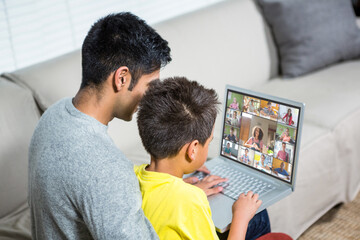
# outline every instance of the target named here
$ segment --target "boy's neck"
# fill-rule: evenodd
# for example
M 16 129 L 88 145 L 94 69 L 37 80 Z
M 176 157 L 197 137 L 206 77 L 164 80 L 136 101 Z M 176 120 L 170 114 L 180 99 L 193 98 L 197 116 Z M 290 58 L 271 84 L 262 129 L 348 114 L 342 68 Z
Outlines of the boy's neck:
M 155 160 L 151 155 L 151 163 L 147 166 L 146 170 L 149 171 L 159 172 L 162 173 L 166 173 L 179 178 L 183 178 L 184 172 L 181 166 L 181 162 L 187 160 L 183 159 L 179 159 L 182 157 L 178 155 L 170 158 L 166 158 L 159 160 Z

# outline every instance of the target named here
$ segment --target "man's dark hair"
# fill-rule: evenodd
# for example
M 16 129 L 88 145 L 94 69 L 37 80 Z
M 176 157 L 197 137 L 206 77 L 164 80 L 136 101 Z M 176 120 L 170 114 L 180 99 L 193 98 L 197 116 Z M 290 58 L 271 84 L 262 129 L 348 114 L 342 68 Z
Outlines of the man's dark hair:
M 139 108 L 137 121 L 142 142 L 146 150 L 156 159 L 161 159 L 176 155 L 184 145 L 194 140 L 198 140 L 202 146 L 210 136 L 214 125 L 217 113 L 218 98 L 214 89 L 207 89 L 194 81 L 190 81 L 183 77 L 166 78 L 163 82 L 157 81 L 153 81 L 150 85 L 141 102 Z
M 108 76 L 122 66 L 128 66 L 132 79 L 128 90 L 132 90 L 141 76 L 145 74 L 149 74 L 161 68 L 171 61 L 170 52 L 167 41 L 161 38 L 159 34 L 143 20 L 128 12 L 111 14 L 98 20 L 90 29 L 82 45 L 82 78 L 81 89 L 87 87 L 94 87 L 99 89 Z

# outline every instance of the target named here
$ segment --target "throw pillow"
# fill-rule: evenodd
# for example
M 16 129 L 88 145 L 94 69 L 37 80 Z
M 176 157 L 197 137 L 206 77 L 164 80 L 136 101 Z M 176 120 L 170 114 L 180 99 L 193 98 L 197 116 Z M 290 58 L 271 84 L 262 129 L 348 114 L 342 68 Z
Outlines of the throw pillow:
M 278 48 L 282 73 L 285 78 L 297 77 L 337 62 L 357 58 L 360 56 L 360 30 L 356 24 L 356 20 L 351 0 L 258 0 L 265 19 L 272 29 L 275 41 Z

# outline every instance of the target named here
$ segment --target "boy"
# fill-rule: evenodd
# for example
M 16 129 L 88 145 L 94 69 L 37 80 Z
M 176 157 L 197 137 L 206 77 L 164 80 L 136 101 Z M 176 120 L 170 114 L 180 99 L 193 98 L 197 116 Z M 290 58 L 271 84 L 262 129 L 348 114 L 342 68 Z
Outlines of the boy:
M 195 82 L 191 82 L 184 78 L 171 78 L 163 81 L 152 82 L 139 107 L 138 120 L 139 132 L 144 146 L 151 156 L 151 163 L 135 167 L 135 172 L 139 180 L 143 199 L 142 207 L 145 214 L 152 224 L 161 239 L 218 239 L 211 217 L 211 210 L 205 194 L 201 189 L 186 183 L 182 179 L 183 175 L 194 171 L 204 164 L 207 157 L 208 147 L 213 137 L 213 130 L 216 117 L 218 100 L 215 91 L 207 89 Z M 257 194 L 250 192 L 246 195 L 242 193 L 233 206 L 233 217 L 228 239 L 244 239 L 248 224 L 261 204 Z M 215 176 L 207 176 L 204 180 L 210 179 Z

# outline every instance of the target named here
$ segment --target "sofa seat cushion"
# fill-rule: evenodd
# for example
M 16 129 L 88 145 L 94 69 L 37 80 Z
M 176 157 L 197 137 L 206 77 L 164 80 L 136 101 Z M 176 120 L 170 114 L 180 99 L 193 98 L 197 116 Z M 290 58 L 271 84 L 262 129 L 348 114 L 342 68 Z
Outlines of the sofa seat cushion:
M 306 122 L 331 129 L 334 129 L 338 123 L 355 112 L 360 109 L 360 60 L 355 61 L 345 62 L 316 72 L 312 74 L 297 78 L 291 81 L 286 81 L 280 78 L 274 79 L 263 85 L 256 88 L 255 89 L 269 94 L 306 103 L 304 119 Z
M 28 163 L 28 151 L 30 140 L 40 116 L 32 95 L 30 91 L 11 82 L 0 77 L 0 140 L 0 219 L 4 216 L 15 210 L 21 204 L 27 200 L 27 191 L 28 181 L 27 177 Z
M 5 217 L 0 219 L 0 239 L 5 240 L 10 240 L 17 239 L 28 240 L 32 239 L 31 236 L 31 229 L 30 210 L 27 203 L 24 203 L 13 212 Z

